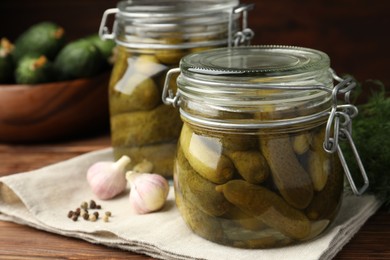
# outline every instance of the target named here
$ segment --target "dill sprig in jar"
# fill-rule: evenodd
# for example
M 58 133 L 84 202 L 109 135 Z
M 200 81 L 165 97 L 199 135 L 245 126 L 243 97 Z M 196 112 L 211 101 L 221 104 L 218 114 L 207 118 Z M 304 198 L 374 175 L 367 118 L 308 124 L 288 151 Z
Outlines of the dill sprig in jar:
M 357 112 L 356 108 L 348 102 L 349 94 L 355 84 L 349 77 L 335 85 L 335 78 L 339 81 L 330 68 L 330 58 L 324 53 L 313 49 L 282 46 L 252 46 L 250 47 L 224 48 L 187 55 L 181 61 L 179 69 L 173 69 L 168 73 L 167 82 L 171 76 L 180 73 L 177 79 L 178 88 L 176 92 L 166 84 L 163 99 L 166 104 L 171 104 L 180 108 L 180 114 L 184 124 L 180 135 L 174 167 L 174 182 L 176 202 L 184 221 L 198 235 L 214 242 L 235 247 L 248 248 L 274 248 L 308 241 L 320 235 L 335 219 L 342 201 L 344 172 L 350 177 L 348 168 L 338 144 L 339 139 L 347 138 L 353 148 L 353 142 L 350 137 L 351 119 Z M 350 178 L 357 194 L 363 193 L 368 184 L 367 176 L 361 166 L 362 175 L 365 180 L 365 185 L 358 190 Z M 339 100 L 339 95 L 344 95 L 344 102 Z M 356 160 L 361 163 L 357 153 Z
M 119 159 L 123 155 L 128 155 L 132 160 L 127 168 L 131 168 L 145 159 L 153 163 L 153 172 L 166 176 L 172 176 L 174 151 L 182 124 L 177 109 L 164 105 L 161 100 L 161 96 L 166 72 L 173 67 L 177 67 L 181 58 L 190 53 L 208 49 L 246 43 L 254 34 L 246 25 L 246 14 L 252 5 L 239 5 L 239 0 L 226 0 L 222 1 L 212 0 L 193 1 L 187 0 L 174 1 L 170 0 L 133 0 L 119 2 L 117 8 L 109 9 L 104 13 L 100 29 L 100 34 L 103 39 L 114 39 L 117 45 L 116 50 L 116 57 L 109 84 L 109 101 L 112 144 L 115 158 Z M 108 19 L 110 15 L 115 15 L 112 34 L 107 27 Z M 175 78 L 171 80 L 171 88 L 176 88 Z M 241 32 L 238 27 L 244 28 Z

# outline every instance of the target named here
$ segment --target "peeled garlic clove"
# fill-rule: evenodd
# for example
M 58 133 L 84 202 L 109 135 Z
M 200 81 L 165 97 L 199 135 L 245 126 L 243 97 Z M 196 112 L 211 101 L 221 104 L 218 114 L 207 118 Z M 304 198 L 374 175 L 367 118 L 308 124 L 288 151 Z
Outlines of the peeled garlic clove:
M 144 160 L 134 166 L 132 171 L 140 173 L 148 173 L 152 172 L 154 166 L 153 163 L 145 159 L 142 159 Z
M 104 161 L 95 163 L 88 169 L 87 174 L 87 180 L 94 194 L 100 199 L 110 199 L 114 197 L 124 191 L 127 183 L 125 175 L 125 168 L 131 160 L 128 156 L 124 155 L 118 161 L 114 162 L 108 162 Z
M 156 174 L 140 173 L 134 173 L 132 174 L 127 174 L 131 189 L 129 197 L 131 207 L 136 213 L 140 214 L 144 214 L 156 211 L 162 208 L 164 205 L 169 192 L 169 185 L 167 180 L 163 176 Z

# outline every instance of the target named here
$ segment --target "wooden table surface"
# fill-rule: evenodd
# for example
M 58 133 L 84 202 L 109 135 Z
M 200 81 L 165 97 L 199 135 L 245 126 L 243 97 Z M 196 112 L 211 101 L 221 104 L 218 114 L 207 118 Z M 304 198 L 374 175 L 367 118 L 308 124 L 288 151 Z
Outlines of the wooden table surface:
M 9 222 L 4 222 L 0 221 L 0 259 L 121 259 L 152 259 L 151 257 L 117 249 L 89 243 L 78 239 L 66 237 L 46 232 Z M 110 144 L 109 135 L 102 135 L 93 137 L 64 142 L 29 145 L 20 145 L 0 144 L 0 176 L 4 176 L 30 170 L 37 169 L 43 166 L 64 160 L 91 151 L 108 147 Z M 382 209 L 370 218 L 362 228 L 340 252 L 335 259 L 390 259 L 390 215 Z

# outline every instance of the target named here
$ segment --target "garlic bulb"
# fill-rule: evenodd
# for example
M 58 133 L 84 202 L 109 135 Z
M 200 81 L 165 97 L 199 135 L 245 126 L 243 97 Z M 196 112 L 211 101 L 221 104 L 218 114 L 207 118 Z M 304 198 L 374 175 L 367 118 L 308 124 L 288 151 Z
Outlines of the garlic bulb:
M 162 176 L 157 174 L 143 173 L 137 173 L 133 171 L 126 173 L 126 177 L 130 183 L 130 193 L 129 198 L 131 207 L 135 212 L 139 214 L 143 214 L 159 210 L 164 206 L 167 197 L 169 192 L 169 185 L 167 180 Z
M 125 175 L 125 168 L 131 160 L 128 156 L 124 155 L 118 161 L 114 162 L 103 161 L 95 163 L 88 169 L 87 174 L 87 180 L 93 192 L 98 198 L 103 200 L 110 199 L 123 192 L 126 188 L 127 183 Z

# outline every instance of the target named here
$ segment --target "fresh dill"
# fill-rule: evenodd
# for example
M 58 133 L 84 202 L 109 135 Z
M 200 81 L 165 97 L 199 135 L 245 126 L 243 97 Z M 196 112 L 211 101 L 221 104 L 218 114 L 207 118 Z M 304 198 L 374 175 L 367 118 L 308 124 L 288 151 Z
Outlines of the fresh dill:
M 376 82 L 370 81 L 377 87 L 369 86 L 362 91 L 365 85 L 359 84 L 356 99 L 357 100 L 368 93 L 370 94 L 370 98 L 365 101 L 357 105 L 359 112 L 358 116 L 353 119 L 352 137 L 357 148 L 369 180 L 369 187 L 367 192 L 375 195 L 384 202 L 385 207 L 390 211 L 390 99 L 384 85 L 377 81 Z M 354 180 L 361 180 L 362 178 L 353 157 L 352 151 L 348 148 L 344 142 L 343 147 L 344 153 L 350 168 Z

